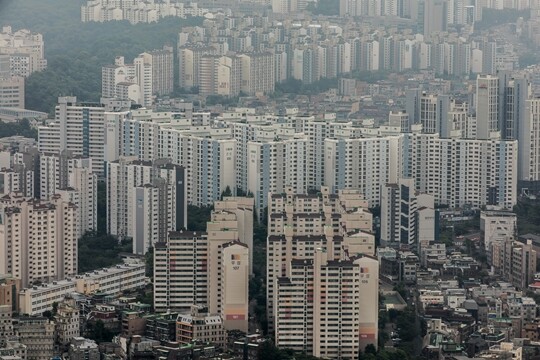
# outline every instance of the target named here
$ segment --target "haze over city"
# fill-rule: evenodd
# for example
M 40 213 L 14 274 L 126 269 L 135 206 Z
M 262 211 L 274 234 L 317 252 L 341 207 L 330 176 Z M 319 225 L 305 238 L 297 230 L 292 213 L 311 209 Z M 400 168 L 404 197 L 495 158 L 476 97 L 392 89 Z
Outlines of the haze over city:
M 540 1 L 531 0 L 0 0 L 0 360 L 320 360 L 389 360 L 540 359 Z

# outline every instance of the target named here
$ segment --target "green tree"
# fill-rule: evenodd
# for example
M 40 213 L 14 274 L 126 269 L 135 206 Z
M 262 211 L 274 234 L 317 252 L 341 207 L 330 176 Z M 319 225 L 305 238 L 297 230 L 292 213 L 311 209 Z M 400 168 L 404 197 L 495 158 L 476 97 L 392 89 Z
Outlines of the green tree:
M 131 240 L 125 240 L 120 242 L 112 236 L 108 235 L 101 235 L 90 233 L 85 235 L 79 240 L 78 247 L 78 264 L 79 272 L 82 273 L 122 263 L 122 261 L 118 255 L 122 252 L 132 252 L 132 244 Z
M 230 197 L 232 196 L 232 192 L 229 186 L 227 185 L 225 190 L 221 193 L 221 197 L 219 198 L 222 200 L 226 197 Z
M 111 342 L 115 334 L 105 327 L 105 325 L 102 320 L 98 320 L 94 322 L 92 321 L 87 322 L 87 334 L 88 338 L 93 340 L 98 343 L 107 342 Z
M 147 251 L 145 255 L 145 275 L 151 278 L 153 277 L 154 263 L 154 247 L 150 246 Z
M 30 123 L 27 119 L 23 119 L 18 122 L 14 122 L 6 123 L 0 120 L 0 138 L 8 137 L 17 135 L 36 139 L 36 141 L 38 137 L 38 133 L 36 129 L 31 127 Z
M 188 205 L 188 212 L 187 216 L 188 220 L 188 230 L 193 231 L 206 231 L 206 224 L 210 219 L 210 215 L 213 207 L 209 206 L 205 207 L 199 207 L 191 205 Z

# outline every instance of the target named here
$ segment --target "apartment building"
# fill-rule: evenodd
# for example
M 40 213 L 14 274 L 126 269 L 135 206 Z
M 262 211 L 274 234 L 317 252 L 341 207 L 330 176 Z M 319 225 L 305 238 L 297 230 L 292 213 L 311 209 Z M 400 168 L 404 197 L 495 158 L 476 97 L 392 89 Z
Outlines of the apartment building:
M 275 138 L 271 139 L 267 139 L 262 138 L 257 141 L 248 142 L 247 147 L 247 189 L 254 195 L 256 207 L 259 213 L 259 220 L 263 215 L 262 210 L 268 205 L 267 196 L 268 192 L 275 193 L 279 193 L 284 191 L 287 186 L 292 186 L 297 193 L 303 193 L 307 191 L 306 173 L 307 141 L 307 137 L 300 135 L 289 136 L 285 139 Z
M 47 66 L 47 62 L 44 57 L 44 43 L 42 34 L 34 33 L 29 30 L 25 29 L 14 31 L 11 26 L 3 26 L 0 36 L 0 57 L 4 56 L 9 64 L 9 76 L 17 76 L 25 78 L 29 76 L 34 72 L 44 70 Z
M 483 234 L 483 239 L 485 250 L 490 253 L 492 243 L 496 241 L 515 240 L 517 228 L 516 224 L 517 220 L 516 214 L 508 211 L 482 211 L 480 215 L 480 229 Z
M 209 238 L 224 239 L 231 241 L 237 240 L 241 243 L 247 245 L 249 252 L 249 274 L 253 275 L 253 236 L 254 210 L 254 199 L 246 197 L 224 197 L 222 200 L 214 202 L 214 211 L 212 215 L 211 222 L 207 224 L 207 231 L 210 233 Z M 228 219 L 222 223 L 218 219 L 217 214 L 221 214 L 222 219 Z M 237 233 L 233 236 L 227 236 L 224 231 Z M 212 233 L 209 232 L 212 227 Z
M 534 275 L 536 271 L 537 255 L 532 244 L 532 239 L 524 243 L 516 241 L 511 237 L 504 237 L 506 238 L 494 240 L 490 245 L 490 260 L 495 272 L 503 277 L 514 286 L 520 289 L 526 289 L 528 285 L 534 282 Z
M 54 355 L 55 327 L 54 322 L 50 321 L 46 318 L 42 317 L 23 317 L 19 318 L 15 327 L 19 337 L 19 341 L 26 346 L 27 355 L 26 359 L 31 360 L 44 360 L 51 359 Z
M 174 88 L 174 57 L 173 48 L 169 46 L 165 46 L 160 50 L 153 50 L 147 53 L 151 56 L 152 68 L 152 90 L 155 95 L 167 95 L 173 92 Z
M 11 274 L 21 280 L 24 287 L 36 281 L 47 282 L 77 274 L 77 243 L 78 239 L 77 216 L 77 209 L 75 205 L 64 202 L 61 198 L 57 197 L 48 202 L 35 199 L 27 199 L 20 197 L 7 197 L 2 198 L 2 219 L 0 239 L 0 246 L 3 250 L 0 259 L 0 272 Z
M 104 117 L 105 107 L 99 104 L 78 104 L 76 97 L 59 97 L 55 112 L 55 121 L 46 126 L 40 126 L 38 129 L 39 139 L 38 143 L 40 152 L 57 154 L 66 150 L 71 152 L 74 157 L 92 158 L 92 170 L 99 176 L 103 176 L 104 172 L 104 142 L 105 126 Z
M 269 319 L 273 319 L 279 299 L 275 290 L 278 279 L 289 273 L 289 269 L 293 260 L 313 259 L 316 249 L 321 248 L 326 250 L 335 259 L 340 259 L 358 254 L 374 255 L 375 251 L 374 237 L 371 233 L 372 227 L 372 216 L 367 210 L 368 204 L 359 190 L 341 190 L 336 194 L 331 194 L 329 187 L 322 187 L 319 194 L 308 195 L 295 193 L 294 189 L 289 186 L 284 194 L 270 194 L 268 207 L 267 272 L 267 313 Z M 269 323 L 270 328 L 274 330 L 275 324 Z
M 57 341 L 63 346 L 67 346 L 73 338 L 80 336 L 80 315 L 78 306 L 73 299 L 68 299 L 70 300 L 63 301 L 58 304 L 57 311 L 54 318 L 55 326 L 55 330 L 57 337 Z
M 133 60 L 133 64 L 126 64 L 122 56 L 116 57 L 114 65 L 110 65 L 102 67 L 102 96 L 105 98 L 116 98 L 125 100 L 129 100 L 144 107 L 150 107 L 153 102 L 152 96 L 154 93 L 154 84 L 158 87 L 160 91 L 171 85 L 168 77 L 172 68 L 172 54 L 163 49 L 163 54 L 159 52 L 142 53 Z M 158 70 L 163 72 L 158 74 L 158 78 L 154 81 L 153 76 Z M 153 65 L 154 60 L 156 64 L 156 71 Z
M 228 97 L 237 96 L 241 90 L 241 59 L 235 55 L 227 56 L 208 54 L 200 57 L 199 72 L 199 93 L 202 95 L 219 95 Z
M 337 358 L 356 358 L 368 343 L 377 346 L 378 261 L 369 257 L 336 260 L 332 254 L 320 248 L 315 251 L 314 259 L 292 259 L 288 275 L 277 279 L 276 288 L 277 296 L 279 300 L 276 304 L 275 332 L 277 345 L 308 353 L 318 357 Z
M 181 344 L 185 345 L 192 344 L 195 339 L 196 339 L 204 343 L 209 343 L 221 346 L 225 346 L 226 340 L 226 332 L 224 327 L 222 318 L 217 315 L 213 315 L 208 312 L 208 308 L 204 306 L 192 305 L 190 313 L 179 315 L 176 322 L 176 341 Z
M 20 77 L 10 77 L 4 78 L 0 76 L 0 107 L 9 107 L 23 109 L 25 108 L 25 82 L 24 78 Z
M 428 224 L 433 223 L 434 213 L 434 199 L 432 195 L 418 193 L 415 189 L 414 179 L 400 179 L 398 183 L 392 183 L 384 185 L 381 191 L 381 243 L 384 246 L 410 246 L 415 243 L 427 245 L 431 241 L 435 240 L 435 228 Z M 426 216 L 420 216 L 423 212 Z
M 207 243 L 207 234 L 202 232 L 178 231 L 176 232 L 169 232 L 167 241 L 156 244 L 154 248 L 154 307 L 157 312 L 174 311 L 187 311 L 193 305 L 206 305 L 208 301 L 207 293 L 208 275 L 207 270 L 209 265 Z
M 248 286 L 251 267 L 249 243 L 252 243 L 253 229 L 253 200 L 246 198 L 224 198 L 226 199 L 215 203 L 215 208 L 207 225 L 207 231 L 203 233 L 186 231 L 170 232 L 166 243 L 158 243 L 155 248 L 154 259 L 154 280 L 155 308 L 163 311 L 167 309 L 178 311 L 186 311 L 193 305 L 203 305 L 208 307 L 210 313 L 222 316 L 224 327 L 228 330 L 236 329 L 244 331 L 248 331 Z M 174 263 L 174 268 L 168 265 Z
M 74 276 L 63 280 L 46 283 L 22 289 L 19 294 L 20 314 L 39 315 L 48 310 L 52 309 L 54 302 L 59 303 L 63 301 L 66 296 L 74 292 L 85 294 L 92 294 L 98 291 L 105 294 L 116 295 L 122 293 L 122 291 L 135 289 L 144 287 L 147 283 L 147 279 L 145 275 L 145 263 L 135 260 L 128 260 L 123 264 Z
M 44 153 L 39 157 L 40 193 L 40 198 L 47 200 L 58 194 L 64 201 L 72 203 L 77 206 L 78 218 L 78 238 L 87 232 L 91 232 L 97 230 L 97 176 L 93 171 L 91 158 L 73 157 L 67 150 L 57 154 Z
M 145 254 L 148 248 L 159 242 L 165 242 L 168 231 L 173 231 L 186 226 L 186 219 L 187 213 L 185 171 L 182 167 L 171 164 L 169 160 L 139 161 L 132 157 L 107 163 L 107 199 L 108 213 L 107 226 L 110 234 L 120 237 L 129 237 L 133 239 L 133 251 L 137 254 Z
M 254 95 L 258 93 L 273 93 L 275 84 L 274 65 L 274 55 L 269 52 L 262 52 L 260 53 L 252 53 L 239 55 L 241 63 L 241 90 L 248 95 Z

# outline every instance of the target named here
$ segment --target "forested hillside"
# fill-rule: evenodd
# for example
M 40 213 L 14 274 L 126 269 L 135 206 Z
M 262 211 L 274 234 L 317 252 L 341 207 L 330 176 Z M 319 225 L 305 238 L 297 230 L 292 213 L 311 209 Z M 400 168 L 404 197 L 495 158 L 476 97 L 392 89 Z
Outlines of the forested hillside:
M 0 26 L 11 25 L 15 31 L 24 27 L 44 35 L 46 57 L 48 61 L 48 69 L 40 73 L 35 73 L 26 80 L 26 107 L 33 110 L 52 112 L 58 96 L 67 95 L 77 96 L 81 100 L 98 101 L 101 93 L 101 66 L 113 63 L 116 56 L 123 55 L 128 63 L 141 52 L 159 48 L 166 44 L 176 46 L 178 33 L 182 27 L 200 24 L 203 19 L 197 18 L 184 19 L 168 18 L 158 23 L 130 25 L 128 21 L 100 23 L 81 23 L 80 18 L 80 7 L 83 1 L 79 0 L 0 0 Z

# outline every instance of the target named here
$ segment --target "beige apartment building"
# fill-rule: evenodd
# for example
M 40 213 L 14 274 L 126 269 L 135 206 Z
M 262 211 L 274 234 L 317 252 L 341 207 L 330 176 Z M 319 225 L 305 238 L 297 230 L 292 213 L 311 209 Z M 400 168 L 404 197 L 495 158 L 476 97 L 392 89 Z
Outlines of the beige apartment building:
M 278 300 L 274 290 L 277 279 L 286 275 L 293 260 L 312 259 L 315 254 L 315 250 L 319 248 L 325 249 L 335 259 L 340 259 L 358 254 L 375 255 L 375 240 L 372 232 L 372 215 L 368 210 L 368 203 L 360 192 L 356 190 L 341 190 L 336 194 L 331 194 L 329 188 L 323 186 L 320 193 L 311 195 L 301 194 L 295 194 L 292 188 L 288 187 L 285 194 L 269 194 L 268 204 L 267 277 L 267 306 L 268 318 L 272 319 L 274 315 L 274 305 Z
M 2 200 L 0 206 L 2 210 L 2 221 L 0 228 L 0 273 L 8 273 L 17 278 L 21 279 L 22 286 L 26 287 L 36 281 L 45 282 L 62 279 L 68 276 L 77 275 L 77 243 L 78 239 L 77 220 L 77 209 L 75 205 L 64 202 L 58 195 L 49 201 L 6 196 Z
M 189 314 L 178 315 L 176 326 L 176 341 L 180 344 L 188 345 L 192 343 L 194 339 L 200 340 L 204 343 L 210 343 L 222 346 L 224 346 L 226 341 L 226 332 L 224 327 L 222 318 L 218 315 L 212 315 L 208 313 L 208 307 L 193 305 Z
M 368 204 L 359 190 L 341 190 L 332 195 L 327 187 L 322 187 L 318 194 L 297 194 L 290 188 L 283 194 L 269 194 L 267 256 L 267 308 L 277 346 L 292 349 L 323 358 L 357 358 L 359 351 L 369 344 L 377 346 L 378 306 L 378 261 L 373 258 L 375 247 L 372 230 L 372 215 L 368 211 Z
M 157 311 L 189 311 L 192 305 L 207 306 L 210 314 L 221 316 L 225 329 L 248 331 L 248 286 L 251 267 L 250 245 L 253 238 L 253 198 L 229 198 L 215 202 L 215 208 L 208 223 L 206 232 L 194 232 L 186 231 L 170 232 L 167 242 L 156 244 L 154 255 L 154 306 Z
M 0 107 L 11 107 L 15 108 L 24 109 L 25 105 L 25 83 L 24 78 L 20 77 L 14 77 L 2 78 L 0 75 Z
M 55 326 L 53 322 L 43 317 L 22 317 L 17 320 L 15 328 L 19 336 L 19 342 L 27 346 L 27 360 L 50 360 L 54 355 Z

